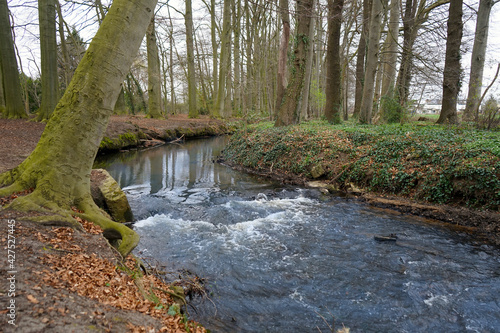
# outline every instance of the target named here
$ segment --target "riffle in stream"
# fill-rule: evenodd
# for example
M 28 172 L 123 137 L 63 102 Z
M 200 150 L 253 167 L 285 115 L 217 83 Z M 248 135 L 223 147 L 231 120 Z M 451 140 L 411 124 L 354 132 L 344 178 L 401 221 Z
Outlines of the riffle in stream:
M 420 219 L 375 209 L 351 199 L 324 195 L 313 189 L 287 187 L 230 169 L 213 162 L 228 138 L 220 137 L 168 145 L 148 150 L 123 153 L 100 161 L 126 192 L 137 220 L 133 228 L 142 236 L 137 251 L 173 269 L 186 269 L 207 280 L 211 300 L 194 302 L 196 310 L 190 309 L 190 316 L 215 332 L 329 332 L 334 317 L 337 329 L 344 325 L 354 332 L 500 332 L 500 249 L 475 242 L 470 235 Z M 392 234 L 399 236 L 397 242 L 376 242 L 373 236 Z

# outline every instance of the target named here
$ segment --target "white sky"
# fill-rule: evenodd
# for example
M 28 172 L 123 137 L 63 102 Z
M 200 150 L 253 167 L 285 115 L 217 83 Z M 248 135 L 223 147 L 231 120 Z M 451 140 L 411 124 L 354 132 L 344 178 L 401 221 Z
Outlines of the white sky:
M 36 0 L 9 0 L 8 4 L 14 18 L 15 30 L 15 38 L 18 51 L 22 59 L 22 70 L 30 76 L 37 77 L 39 72 L 39 49 Z M 500 3 L 493 7 L 490 24 L 487 54 L 484 72 L 483 84 L 487 86 L 493 79 L 498 63 L 500 63 Z M 63 15 L 70 25 L 76 25 L 78 29 L 84 30 L 81 34 L 84 39 L 90 39 L 96 31 L 97 25 L 90 25 L 89 20 L 95 16 L 95 9 L 84 12 L 74 10 L 67 4 L 65 5 L 66 11 Z M 470 54 L 465 54 L 462 59 L 462 66 L 464 70 L 464 78 L 460 98 L 465 98 L 467 93 L 467 87 L 470 68 Z M 500 99 L 500 77 L 488 93 Z M 172 5 L 180 11 L 184 12 L 184 1 L 178 0 L 170 1 L 170 5 Z M 194 20 L 201 19 L 208 19 L 203 11 L 197 10 L 194 14 Z M 203 6 L 201 0 L 193 0 L 193 7 L 196 8 Z M 475 22 L 467 22 L 466 24 L 470 31 L 474 31 L 475 26 Z M 440 96 L 440 87 L 432 87 L 436 96 Z M 477 0 L 470 0 L 475 4 L 471 5 L 477 10 Z M 172 15 L 180 16 L 173 10 Z M 183 25 L 182 20 L 177 20 L 179 24 Z M 443 50 L 443 60 L 444 58 L 444 48 Z M 207 35 L 207 39 L 211 38 Z

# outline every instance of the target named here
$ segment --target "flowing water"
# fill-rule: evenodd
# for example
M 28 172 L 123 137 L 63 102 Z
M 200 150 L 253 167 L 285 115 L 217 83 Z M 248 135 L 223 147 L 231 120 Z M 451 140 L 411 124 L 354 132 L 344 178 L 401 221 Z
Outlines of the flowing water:
M 436 223 L 375 209 L 351 199 L 324 195 L 313 189 L 286 187 L 213 163 L 227 139 L 221 138 L 191 141 L 181 145 L 168 145 L 148 150 L 123 153 L 100 161 L 126 191 L 137 221 L 134 228 L 142 236 L 137 251 L 172 268 L 188 270 L 207 280 L 211 299 L 195 303 L 196 311 L 189 309 L 190 315 L 215 332 L 329 332 L 334 318 L 336 328 L 349 327 L 352 332 L 500 332 L 500 250 L 474 241 L 469 235 Z M 376 242 L 373 235 L 398 234 L 398 242 Z

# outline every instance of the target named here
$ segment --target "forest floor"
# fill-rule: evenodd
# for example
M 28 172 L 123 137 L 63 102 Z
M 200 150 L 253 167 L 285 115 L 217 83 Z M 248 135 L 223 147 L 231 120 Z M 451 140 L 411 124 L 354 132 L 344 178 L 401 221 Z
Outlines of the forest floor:
M 26 220 L 27 216 L 8 210 L 0 210 L 0 246 L 2 253 L 0 267 L 0 332 L 78 332 L 188 332 L 204 332 L 205 330 L 171 308 L 172 296 L 156 292 L 163 305 L 144 300 L 130 275 L 115 269 L 123 264 L 99 231 L 82 232 L 63 227 L 43 226 Z M 141 140 L 137 142 L 138 146 L 155 145 L 166 131 L 170 131 L 173 140 L 178 135 L 193 136 L 207 131 L 211 134 L 221 134 L 228 129 L 224 122 L 204 117 L 190 120 L 184 115 L 175 115 L 166 120 L 155 120 L 137 116 L 112 116 L 105 136 L 112 139 L 127 133 L 141 133 Z M 25 159 L 35 147 L 46 125 L 33 121 L 0 119 L 0 173 L 15 167 Z M 146 282 L 159 290 L 165 290 L 170 287 L 154 276 L 145 276 Z M 0 206 L 9 202 L 12 198 L 0 198 Z M 177 282 L 193 285 L 196 281 L 189 281 Z

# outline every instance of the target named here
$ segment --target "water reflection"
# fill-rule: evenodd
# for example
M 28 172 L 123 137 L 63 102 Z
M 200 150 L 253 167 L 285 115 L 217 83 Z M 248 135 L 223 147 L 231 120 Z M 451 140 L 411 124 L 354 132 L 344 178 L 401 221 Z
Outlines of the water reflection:
M 106 168 L 122 188 L 126 188 L 131 194 L 154 195 L 162 196 L 168 192 L 175 191 L 181 194 L 193 189 L 208 188 L 226 188 L 232 186 L 244 185 L 245 181 L 251 181 L 253 177 L 232 172 L 226 167 L 214 162 L 214 157 L 220 154 L 221 149 L 227 141 L 228 137 L 219 137 L 209 140 L 201 140 L 189 141 L 183 144 L 173 144 L 148 150 L 134 151 L 109 157 L 102 157 L 96 162 L 96 166 Z
M 448 228 L 437 227 L 413 218 L 372 209 L 356 201 L 321 195 L 318 191 L 282 187 L 213 163 L 227 139 L 216 138 L 118 155 L 101 162 L 127 193 L 137 221 L 135 228 L 142 238 L 138 248 L 145 255 L 170 266 L 177 264 L 209 279 L 213 303 L 196 304 L 196 318 L 216 332 L 320 332 L 330 332 L 319 314 L 331 321 L 335 317 L 339 328 L 342 322 L 356 332 L 500 332 L 500 254 L 497 248 L 478 246 L 468 241 L 468 236 Z M 395 233 L 400 237 L 396 243 L 383 244 L 373 241 L 373 235 Z

